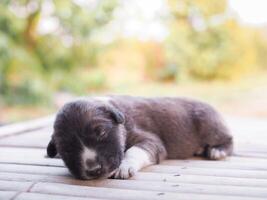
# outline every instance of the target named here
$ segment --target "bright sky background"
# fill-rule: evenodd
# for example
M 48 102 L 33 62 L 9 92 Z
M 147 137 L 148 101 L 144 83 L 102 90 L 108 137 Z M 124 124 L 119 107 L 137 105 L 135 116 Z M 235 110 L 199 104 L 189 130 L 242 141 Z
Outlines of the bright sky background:
M 229 6 L 232 10 L 236 12 L 238 19 L 243 23 L 250 25 L 260 26 L 264 25 L 267 26 L 267 1 L 265 0 L 228 0 L 229 2 Z
M 114 32 L 124 33 L 122 34 L 127 37 L 136 36 L 140 39 L 147 40 L 162 40 L 168 35 L 168 31 L 166 27 L 161 23 L 159 19 L 167 13 L 166 2 L 168 0 L 121 0 L 122 6 L 115 15 L 116 22 L 113 26 L 113 28 L 118 30 Z M 241 23 L 252 26 L 267 26 L 267 0 L 228 0 L 228 5 L 231 12 Z
M 115 13 L 115 21 L 113 25 L 112 29 L 114 29 L 118 32 L 123 33 L 123 36 L 128 37 L 137 37 L 142 40 L 150 40 L 148 39 L 157 40 L 161 40 L 165 38 L 168 33 L 166 28 L 161 22 L 161 18 L 167 13 L 166 0 L 121 0 L 121 7 Z
M 166 0 L 120 0 L 121 4 L 120 8 L 115 12 L 114 16 L 115 20 L 111 23 L 108 30 L 108 34 L 105 34 L 104 37 L 99 36 L 101 40 L 112 41 L 114 37 L 118 36 L 131 37 L 136 37 L 142 40 L 157 40 L 162 41 L 168 34 L 168 29 L 162 24 L 161 20 L 168 12 Z M 228 0 L 229 9 L 237 18 L 240 22 L 247 25 L 256 26 L 263 26 L 267 27 L 267 0 Z M 48 0 L 46 4 L 46 10 L 39 26 L 41 33 L 47 33 L 52 32 L 57 29 L 58 23 L 53 17 L 49 16 L 53 9 L 52 4 Z M 81 2 L 88 2 L 88 0 L 75 0 Z

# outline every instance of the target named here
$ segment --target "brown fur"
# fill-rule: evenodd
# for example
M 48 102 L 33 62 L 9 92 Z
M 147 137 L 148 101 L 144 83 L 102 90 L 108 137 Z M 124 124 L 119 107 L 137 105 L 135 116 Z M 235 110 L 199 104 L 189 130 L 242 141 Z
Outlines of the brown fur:
M 124 152 L 132 146 L 136 146 L 140 147 L 148 152 L 153 163 L 158 163 L 162 160 L 167 158 L 174 159 L 184 159 L 189 158 L 197 154 L 211 159 L 210 152 L 212 148 L 222 149 L 228 155 L 232 154 L 233 145 L 233 141 L 229 131 L 218 113 L 210 106 L 202 102 L 181 98 L 172 97 L 149 98 L 125 96 L 110 96 L 111 100 L 107 103 L 89 98 L 82 101 L 77 101 L 70 103 L 63 107 L 57 116 L 54 128 L 53 138 L 48 147 L 48 155 L 54 156 L 57 150 L 72 173 L 79 178 L 83 178 L 81 175 L 82 168 L 79 163 L 80 145 L 85 144 L 86 146 L 96 148 L 102 165 L 107 165 L 101 174 L 106 174 L 118 166 L 121 161 Z M 105 126 L 105 123 L 109 124 L 110 130 L 106 140 L 96 140 L 97 134 L 91 129 L 84 132 L 88 126 L 90 127 L 95 126 L 94 122 L 96 118 L 101 118 L 100 122 L 101 126 Z M 108 157 L 112 157 L 115 162 L 108 161 Z M 65 152 L 75 152 L 68 154 Z

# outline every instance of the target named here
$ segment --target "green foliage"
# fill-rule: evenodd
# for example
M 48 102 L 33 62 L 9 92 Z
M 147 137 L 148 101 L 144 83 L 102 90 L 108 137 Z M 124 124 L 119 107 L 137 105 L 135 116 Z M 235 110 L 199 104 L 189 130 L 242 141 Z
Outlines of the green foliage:
M 259 66 L 267 66 L 267 41 L 258 30 L 242 26 L 229 16 L 226 5 L 226 0 L 215 1 L 205 0 L 194 1 L 190 0 L 168 0 L 169 10 L 169 17 L 165 21 L 170 34 L 165 41 L 161 42 L 117 38 L 108 46 L 102 44 L 96 39 L 98 35 L 112 19 L 112 14 L 117 5 L 117 0 L 76 1 L 72 0 L 2 0 L 0 4 L 0 99 L 10 104 L 36 104 L 43 103 L 47 104 L 55 91 L 62 91 L 73 92 L 77 94 L 84 94 L 90 91 L 102 89 L 109 85 L 123 85 L 146 80 L 161 81 L 178 81 L 190 79 L 200 79 L 204 80 L 236 78 L 244 74 L 253 72 Z M 43 21 L 47 20 L 52 23 L 51 30 L 46 30 Z
M 0 99 L 4 100 L 8 103 L 23 103 L 30 104 L 47 102 L 53 91 L 64 90 L 80 93 L 92 88 L 101 87 L 105 84 L 104 78 L 90 75 L 83 72 L 95 67 L 97 63 L 97 57 L 103 47 L 91 38 L 106 24 L 111 20 L 111 16 L 116 4 L 116 0 L 101 0 L 88 3 L 88 2 L 81 3 L 69 0 L 65 1 L 27 0 L 8 0 L 0 2 Z M 55 24 L 54 31 L 42 32 L 42 20 L 51 19 Z M 83 74 L 89 75 L 84 78 Z
M 258 55 L 260 51 L 255 44 L 259 37 L 255 37 L 258 31 L 242 27 L 228 16 L 226 8 L 226 1 L 215 1 L 203 0 L 199 1 L 185 0 L 181 1 L 173 0 L 169 0 L 171 13 L 170 28 L 170 35 L 165 44 L 166 55 L 167 59 L 166 66 L 163 71 L 171 78 L 178 80 L 187 77 L 209 80 L 212 79 L 227 79 L 239 76 L 253 70 L 259 64 Z M 262 45 L 266 47 L 266 42 Z

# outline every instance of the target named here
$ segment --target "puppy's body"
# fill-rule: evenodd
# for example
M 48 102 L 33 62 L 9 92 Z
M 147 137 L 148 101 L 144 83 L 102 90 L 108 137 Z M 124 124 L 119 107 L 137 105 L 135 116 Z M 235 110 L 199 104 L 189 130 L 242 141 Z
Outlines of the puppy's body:
M 114 96 L 110 98 L 109 102 L 122 112 L 126 118 L 125 125 L 127 136 L 127 148 L 136 144 L 140 140 L 156 136 L 161 144 L 164 146 L 167 152 L 166 157 L 172 159 L 181 159 L 188 158 L 192 156 L 202 149 L 219 145 L 228 144 L 232 138 L 218 113 L 210 106 L 201 102 L 180 98 L 143 98 Z
M 157 163 L 166 158 L 175 159 L 183 159 L 198 155 L 204 156 L 210 159 L 221 159 L 232 153 L 232 138 L 218 113 L 213 108 L 206 104 L 196 101 L 180 98 L 171 98 L 167 97 L 157 98 L 148 98 L 124 96 L 112 96 L 103 98 L 90 98 L 68 104 L 60 111 L 65 115 L 58 115 L 55 123 L 54 142 L 56 147 L 61 150 L 58 152 L 63 155 L 63 159 L 75 176 L 77 170 L 72 170 L 72 165 L 68 164 L 68 156 L 64 156 L 64 148 L 61 147 L 63 142 L 62 137 L 69 137 L 66 133 L 69 128 L 77 130 L 79 126 L 84 127 L 93 118 L 98 118 L 104 114 L 100 112 L 96 112 L 97 109 L 103 107 L 123 117 L 123 123 L 113 123 L 114 132 L 109 133 L 110 139 L 105 141 L 107 144 L 115 143 L 112 145 L 106 145 L 99 148 L 98 145 L 104 141 L 95 141 L 96 145 L 87 141 L 83 141 L 82 137 L 78 136 L 80 143 L 87 148 L 93 148 L 96 154 L 113 151 L 114 145 L 122 152 L 116 166 L 105 170 L 105 174 L 115 173 L 115 178 L 127 178 L 146 165 Z M 75 117 L 80 119 L 75 119 L 69 115 L 75 115 L 75 110 L 69 108 L 74 104 L 78 104 L 76 111 L 80 112 L 77 108 L 87 110 Z M 74 125 L 66 127 L 62 124 L 70 120 L 62 120 L 62 118 L 76 120 L 81 122 Z M 76 177 L 87 178 L 91 178 L 85 175 Z M 59 133 L 58 129 L 66 131 L 63 133 Z M 79 170 L 85 170 L 82 164 Z M 113 158 L 117 157 L 114 152 Z M 93 134 L 88 132 L 85 134 Z

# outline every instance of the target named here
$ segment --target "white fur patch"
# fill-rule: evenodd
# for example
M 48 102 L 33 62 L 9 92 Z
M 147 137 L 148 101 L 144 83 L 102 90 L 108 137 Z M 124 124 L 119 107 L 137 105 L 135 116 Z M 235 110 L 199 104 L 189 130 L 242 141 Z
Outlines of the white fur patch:
M 218 160 L 220 159 L 224 159 L 227 155 L 225 151 L 223 150 L 218 149 L 216 148 L 212 148 L 210 151 L 210 159 Z
M 139 147 L 134 146 L 132 147 L 126 151 L 125 156 L 116 172 L 114 177 L 120 179 L 126 179 L 132 176 L 138 171 L 142 168 L 146 166 L 151 165 L 152 163 L 149 156 L 148 152 Z
M 96 162 L 97 153 L 94 149 L 90 148 L 84 146 L 84 149 L 82 153 L 82 160 L 83 170 L 84 168 L 83 173 L 83 177 L 87 178 L 85 179 L 91 179 L 95 177 L 88 176 L 86 173 L 87 169 L 89 171 L 95 171 L 93 170 L 98 169 L 102 166 Z M 91 161 L 94 164 L 89 166 L 87 164 L 87 160 Z
M 87 169 L 86 161 L 88 160 L 95 161 L 96 157 L 97 154 L 95 150 L 87 147 L 84 147 L 84 149 L 82 153 L 82 161 L 84 165 L 84 168 Z

